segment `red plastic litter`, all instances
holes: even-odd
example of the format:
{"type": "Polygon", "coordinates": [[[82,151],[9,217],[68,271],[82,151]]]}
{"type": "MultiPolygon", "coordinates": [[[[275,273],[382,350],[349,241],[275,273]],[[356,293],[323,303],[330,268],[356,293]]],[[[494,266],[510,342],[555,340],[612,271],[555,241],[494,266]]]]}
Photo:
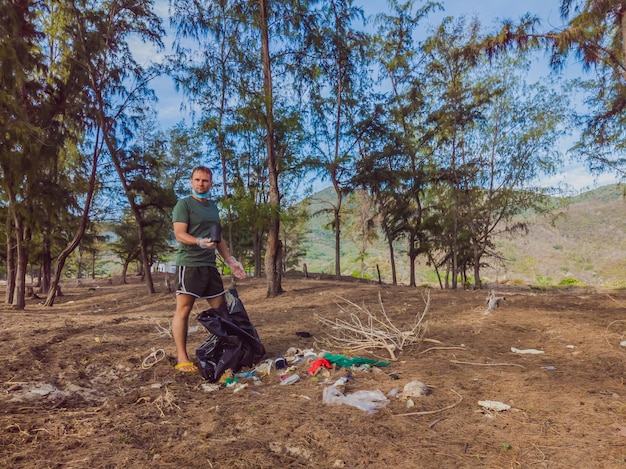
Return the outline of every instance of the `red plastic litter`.
{"type": "Polygon", "coordinates": [[[311,365],[310,369],[308,370],[308,374],[312,376],[315,375],[316,371],[322,366],[328,369],[332,369],[332,365],[330,363],[327,359],[319,359],[314,361],[311,365]]]}

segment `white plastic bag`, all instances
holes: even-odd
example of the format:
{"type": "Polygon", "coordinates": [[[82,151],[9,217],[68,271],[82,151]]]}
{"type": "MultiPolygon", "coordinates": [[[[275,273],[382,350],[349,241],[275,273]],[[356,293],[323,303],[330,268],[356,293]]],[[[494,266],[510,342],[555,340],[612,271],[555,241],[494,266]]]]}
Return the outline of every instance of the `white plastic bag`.
{"type": "Polygon", "coordinates": [[[518,349],[514,347],[511,347],[511,352],[521,354],[543,354],[544,352],[545,351],[534,349],[518,349]]]}
{"type": "Polygon", "coordinates": [[[323,402],[326,404],[343,404],[353,406],[370,413],[375,413],[380,409],[386,407],[390,401],[380,390],[372,391],[357,391],[346,396],[333,385],[332,385],[325,388],[323,392],[323,402]]]}
{"type": "Polygon", "coordinates": [[[511,406],[507,404],[498,401],[486,400],[481,400],[483,401],[478,401],[478,405],[488,410],[503,411],[505,411],[511,409],[511,406]]]}

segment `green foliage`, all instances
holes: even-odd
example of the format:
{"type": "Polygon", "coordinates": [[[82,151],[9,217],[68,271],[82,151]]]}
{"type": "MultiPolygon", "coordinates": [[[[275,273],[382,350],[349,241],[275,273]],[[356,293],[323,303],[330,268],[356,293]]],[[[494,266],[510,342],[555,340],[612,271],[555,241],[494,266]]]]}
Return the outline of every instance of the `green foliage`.
{"type": "Polygon", "coordinates": [[[540,286],[549,286],[553,285],[553,281],[552,277],[548,276],[544,276],[540,274],[536,275],[535,280],[536,284],[540,286]]]}
{"type": "Polygon", "coordinates": [[[572,277],[567,277],[559,281],[558,285],[561,286],[572,287],[581,286],[585,286],[585,284],[576,279],[572,277]]]}
{"type": "Polygon", "coordinates": [[[356,279],[371,280],[372,278],[371,276],[366,273],[363,273],[359,270],[355,270],[350,273],[350,276],[356,279]]]}

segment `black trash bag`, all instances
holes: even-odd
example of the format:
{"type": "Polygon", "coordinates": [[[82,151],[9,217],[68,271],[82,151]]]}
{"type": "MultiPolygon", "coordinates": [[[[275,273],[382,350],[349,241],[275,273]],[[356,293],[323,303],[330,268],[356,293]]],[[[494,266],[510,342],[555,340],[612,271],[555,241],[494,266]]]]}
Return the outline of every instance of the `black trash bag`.
{"type": "Polygon", "coordinates": [[[259,362],[265,357],[266,351],[234,288],[225,293],[225,302],[217,309],[211,308],[198,314],[197,319],[212,335],[196,350],[202,376],[210,382],[217,382],[224,372],[230,368],[235,374],[244,367],[250,367],[259,362]]]}

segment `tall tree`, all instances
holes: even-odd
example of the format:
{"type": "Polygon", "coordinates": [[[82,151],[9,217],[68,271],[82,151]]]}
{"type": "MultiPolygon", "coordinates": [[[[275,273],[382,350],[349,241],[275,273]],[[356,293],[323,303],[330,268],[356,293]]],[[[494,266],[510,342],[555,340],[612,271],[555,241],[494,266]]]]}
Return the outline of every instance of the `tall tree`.
{"type": "Polygon", "coordinates": [[[29,142],[37,141],[41,131],[32,120],[35,109],[31,108],[41,90],[41,84],[38,79],[38,72],[43,66],[43,58],[38,52],[37,43],[41,35],[35,24],[38,10],[42,7],[42,2],[29,0],[1,3],[0,10],[0,124],[4,134],[0,142],[0,169],[2,173],[1,180],[6,210],[8,283],[6,300],[19,310],[25,307],[25,281],[28,253],[27,246],[31,231],[24,224],[28,214],[18,201],[28,195],[22,191],[27,189],[25,182],[27,175],[29,142]]]}
{"type": "Polygon", "coordinates": [[[562,159],[562,155],[557,149],[557,140],[565,133],[568,104],[566,97],[543,84],[525,84],[519,76],[526,72],[519,62],[512,63],[503,59],[498,67],[487,66],[486,75],[494,87],[503,86],[503,94],[492,101],[485,114],[485,119],[466,140],[462,158],[465,163],[472,162],[474,169],[471,179],[466,179],[462,184],[463,197],[462,208],[470,234],[471,256],[475,287],[481,287],[480,272],[483,255],[493,248],[493,238],[496,233],[509,232],[520,228],[513,217],[526,209],[543,210],[548,199],[546,189],[537,186],[542,177],[552,174],[562,159]]]}
{"type": "Polygon", "coordinates": [[[269,33],[270,29],[269,6],[269,0],[258,0],[259,9],[258,20],[261,43],[261,59],[263,71],[263,103],[265,112],[267,160],[269,183],[269,204],[270,208],[268,233],[265,257],[265,271],[267,279],[267,297],[274,297],[282,293],[282,244],[280,240],[280,190],[278,182],[279,164],[276,149],[274,122],[274,97],[272,68],[269,33]]]}
{"type": "Polygon", "coordinates": [[[551,65],[559,71],[566,63],[570,54],[574,55],[582,65],[584,71],[595,72],[582,88],[586,91],[585,110],[578,118],[583,127],[581,138],[572,150],[585,158],[590,169],[596,173],[609,171],[624,179],[626,175],[626,78],[626,3],[622,0],[561,0],[561,16],[565,24],[558,28],[541,31],[539,18],[528,14],[518,24],[508,21],[503,24],[501,31],[482,42],[477,49],[486,50],[489,56],[493,57],[503,51],[518,48],[524,51],[544,49],[551,53],[551,65]]]}
{"type": "MultiPolygon", "coordinates": [[[[151,10],[152,0],[72,0],[71,12],[75,35],[74,39],[79,50],[76,58],[89,78],[90,98],[93,103],[95,124],[101,130],[104,143],[136,221],[143,265],[149,267],[150,259],[141,203],[136,198],[128,171],[130,162],[128,148],[125,148],[125,139],[129,134],[128,130],[134,126],[131,117],[142,114],[142,107],[154,96],[148,86],[151,79],[162,72],[155,67],[147,70],[136,62],[128,42],[135,37],[151,45],[162,46],[161,38],[164,33],[160,20],[151,10]]],[[[146,286],[149,293],[155,293],[151,275],[148,269],[146,275],[146,286]]]]}
{"type": "Polygon", "coordinates": [[[2,182],[13,220],[9,227],[12,231],[8,238],[10,250],[14,239],[17,256],[14,265],[12,254],[8,256],[11,264],[16,266],[9,283],[15,290],[12,300],[14,307],[21,309],[25,306],[24,298],[26,269],[33,241],[32,233],[36,233],[46,270],[45,281],[47,285],[50,274],[50,251],[55,229],[50,220],[72,218],[59,215],[76,204],[76,197],[71,193],[79,188],[71,185],[70,166],[79,167],[80,163],[70,163],[72,152],[64,149],[71,148],[81,131],[76,128],[82,117],[80,104],[84,80],[70,58],[74,50],[63,31],[65,24],[57,2],[18,1],[3,3],[0,9],[2,16],[2,90],[0,101],[5,122],[1,122],[5,137],[0,148],[0,165],[3,175],[2,182]]]}
{"type": "Polygon", "coordinates": [[[377,228],[380,223],[380,216],[376,213],[375,208],[374,199],[366,191],[357,189],[353,194],[349,209],[350,219],[351,221],[348,226],[348,233],[354,243],[358,246],[357,257],[356,259],[359,263],[361,279],[365,278],[367,254],[370,246],[378,237],[377,228]]]}
{"type": "Polygon", "coordinates": [[[354,5],[353,0],[330,0],[323,2],[318,14],[319,19],[315,27],[309,28],[307,42],[312,60],[307,62],[305,78],[310,85],[309,98],[310,102],[312,159],[310,164],[319,173],[330,178],[337,200],[332,204],[333,228],[335,239],[335,274],[338,279],[341,275],[341,219],[344,196],[352,190],[349,184],[354,172],[354,163],[358,154],[358,142],[363,136],[363,127],[358,124],[363,112],[361,108],[368,100],[363,96],[369,84],[368,67],[370,36],[356,28],[357,21],[364,21],[363,11],[354,5]]]}
{"type": "Polygon", "coordinates": [[[430,144],[434,149],[438,167],[438,180],[451,198],[449,213],[445,214],[449,223],[444,232],[448,242],[450,270],[453,288],[457,288],[458,278],[463,264],[461,243],[466,237],[465,231],[466,223],[462,211],[463,196],[462,189],[463,181],[471,177],[474,171],[475,162],[464,159],[467,135],[485,118],[486,106],[502,92],[501,88],[491,87],[491,83],[475,78],[475,62],[473,56],[463,52],[468,45],[477,43],[479,36],[479,23],[474,21],[467,25],[464,17],[455,21],[451,18],[445,18],[434,34],[425,42],[424,47],[428,57],[426,72],[430,78],[428,93],[430,99],[428,120],[430,124],[430,144]]]}
{"type": "Polygon", "coordinates": [[[368,147],[359,163],[359,174],[356,178],[374,194],[382,214],[383,230],[387,238],[392,264],[392,277],[396,283],[394,251],[394,242],[404,237],[408,243],[407,250],[409,261],[409,284],[415,287],[415,263],[418,255],[423,252],[422,239],[424,211],[423,194],[432,177],[431,151],[428,145],[424,115],[427,111],[424,90],[430,78],[424,71],[424,54],[417,36],[421,22],[437,7],[437,3],[429,2],[418,8],[413,1],[402,2],[390,1],[390,14],[379,14],[376,19],[378,29],[375,38],[375,56],[380,66],[379,79],[388,91],[378,100],[383,111],[368,134],[368,147]]]}

